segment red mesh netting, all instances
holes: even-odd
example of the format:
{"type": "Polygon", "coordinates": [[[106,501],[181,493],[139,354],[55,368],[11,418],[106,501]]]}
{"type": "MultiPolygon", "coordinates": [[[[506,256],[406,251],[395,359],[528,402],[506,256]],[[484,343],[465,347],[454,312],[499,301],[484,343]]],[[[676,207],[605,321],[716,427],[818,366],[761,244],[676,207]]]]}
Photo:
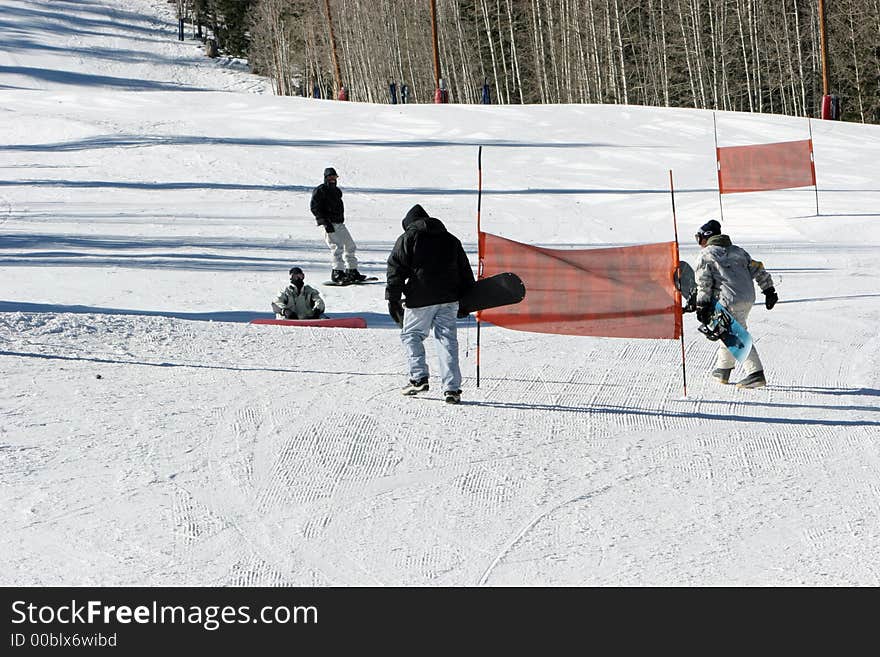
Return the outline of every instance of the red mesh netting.
{"type": "Polygon", "coordinates": [[[481,311],[479,319],[507,328],[541,333],[632,338],[678,338],[681,334],[680,302],[673,281],[676,247],[674,242],[615,248],[570,250],[547,249],[520,243],[486,233],[480,233],[480,252],[483,256],[483,277],[509,271],[519,275],[526,287],[526,297],[522,303],[481,311]]]}
{"type": "Polygon", "coordinates": [[[812,140],[808,140],[755,145],[717,148],[719,190],[721,194],[782,189],[816,185],[814,164],[812,160],[812,140]]]}

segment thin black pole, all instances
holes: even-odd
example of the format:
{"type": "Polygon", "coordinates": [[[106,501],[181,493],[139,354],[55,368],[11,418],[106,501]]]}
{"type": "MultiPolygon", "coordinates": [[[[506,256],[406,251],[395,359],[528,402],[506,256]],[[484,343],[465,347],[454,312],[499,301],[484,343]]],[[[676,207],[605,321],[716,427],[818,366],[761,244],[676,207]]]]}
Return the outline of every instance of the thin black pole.
{"type": "MultiPolygon", "coordinates": [[[[680,324],[680,338],[682,362],[683,387],[684,397],[687,397],[686,362],[683,323],[683,314],[681,293],[677,285],[676,288],[677,318],[680,324]]],[[[675,241],[675,248],[676,268],[678,272],[678,280],[681,281],[681,263],[680,259],[676,212],[675,206],[673,176],[672,170],[669,170],[670,193],[672,206],[672,212],[675,241]]]]}
{"type": "Polygon", "coordinates": [[[719,189],[718,193],[720,212],[720,220],[722,224],[724,221],[723,208],[721,187],[722,183],[720,159],[720,150],[718,146],[716,112],[713,111],[712,115],[713,117],[713,123],[716,157],[716,166],[719,189]]]}
{"type": "MultiPolygon", "coordinates": [[[[482,146],[478,148],[478,187],[477,210],[477,228],[478,250],[478,264],[477,279],[481,278],[483,270],[483,262],[481,228],[481,205],[482,183],[482,168],[481,164],[482,146]]],[[[477,321],[476,352],[476,387],[479,388],[480,384],[480,330],[481,326],[480,315],[480,311],[476,312],[477,321]]]]}
{"type": "Polygon", "coordinates": [[[810,140],[810,151],[812,174],[813,175],[816,205],[816,214],[818,217],[820,213],[819,208],[819,201],[818,188],[815,167],[815,161],[813,149],[813,138],[811,120],[808,116],[808,121],[810,140]]]}

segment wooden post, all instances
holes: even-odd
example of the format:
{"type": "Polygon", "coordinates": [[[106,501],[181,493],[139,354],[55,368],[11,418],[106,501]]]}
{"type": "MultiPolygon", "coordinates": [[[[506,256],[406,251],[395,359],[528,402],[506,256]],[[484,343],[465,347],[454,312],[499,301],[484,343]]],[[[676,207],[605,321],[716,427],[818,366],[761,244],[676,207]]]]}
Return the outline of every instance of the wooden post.
{"type": "Polygon", "coordinates": [[[826,37],[825,18],[824,0],[818,0],[819,25],[820,39],[822,75],[823,87],[823,96],[829,95],[829,79],[827,41],[826,37]]]}
{"type": "Polygon", "coordinates": [[[329,0],[325,0],[325,5],[329,30],[329,34],[331,45],[331,51],[334,68],[336,88],[336,93],[338,94],[342,88],[341,74],[337,51],[335,36],[333,26],[329,0]]]}
{"type": "Polygon", "coordinates": [[[430,0],[431,21],[432,29],[433,55],[434,68],[435,86],[435,98],[440,89],[440,80],[441,76],[438,41],[438,34],[436,20],[436,0],[430,0]]]}

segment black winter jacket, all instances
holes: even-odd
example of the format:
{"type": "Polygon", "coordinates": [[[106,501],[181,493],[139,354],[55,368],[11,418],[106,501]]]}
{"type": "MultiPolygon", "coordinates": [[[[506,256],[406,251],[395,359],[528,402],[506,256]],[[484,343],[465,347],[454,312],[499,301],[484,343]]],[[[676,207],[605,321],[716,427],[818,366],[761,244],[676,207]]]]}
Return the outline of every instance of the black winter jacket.
{"type": "Polygon", "coordinates": [[[342,192],[337,185],[331,185],[326,182],[314,188],[311,199],[310,206],[310,210],[315,217],[318,225],[324,225],[328,223],[344,223],[344,205],[342,199],[342,192]]]}
{"type": "Polygon", "coordinates": [[[420,205],[414,205],[403,221],[404,233],[398,238],[387,262],[386,300],[400,300],[402,294],[405,298],[407,307],[414,308],[458,301],[474,284],[474,276],[466,254],[458,238],[448,232],[440,220],[430,217],[420,205]]]}

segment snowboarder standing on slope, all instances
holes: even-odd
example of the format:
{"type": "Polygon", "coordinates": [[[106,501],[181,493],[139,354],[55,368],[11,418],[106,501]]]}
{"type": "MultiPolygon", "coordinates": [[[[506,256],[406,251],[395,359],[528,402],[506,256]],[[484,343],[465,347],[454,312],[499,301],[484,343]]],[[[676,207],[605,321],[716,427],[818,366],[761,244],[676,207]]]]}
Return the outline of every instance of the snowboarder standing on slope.
{"type": "Polygon", "coordinates": [[[470,264],[459,239],[447,231],[442,222],[430,216],[418,203],[411,208],[402,222],[404,233],[399,236],[387,261],[386,297],[390,316],[401,328],[401,340],[407,352],[409,363],[409,384],[401,390],[404,395],[414,395],[429,389],[429,371],[423,342],[433,328],[435,338],[445,401],[452,404],[460,403],[461,385],[456,322],[460,299],[474,284],[475,280],[470,264]],[[405,296],[406,307],[401,302],[405,296]]]}
{"type": "Polygon", "coordinates": [[[342,192],[337,185],[338,174],[334,168],[329,167],[324,170],[324,182],[313,190],[310,205],[310,209],[323,233],[324,239],[330,250],[332,262],[331,281],[343,285],[364,281],[367,277],[357,271],[356,245],[344,223],[344,205],[342,199],[342,192]]]}
{"type": "MultiPolygon", "coordinates": [[[[765,297],[765,307],[769,310],[773,308],[778,300],[771,275],[764,268],[762,263],[753,259],[745,250],[733,244],[728,236],[721,233],[721,226],[718,221],[712,220],[702,226],[695,236],[702,249],[695,270],[697,288],[695,304],[697,320],[704,324],[709,322],[714,311],[714,300],[726,307],[739,323],[746,329],[748,316],[755,301],[754,281],[758,284],[765,297]]],[[[758,388],[766,385],[763,366],[754,345],[743,365],[746,376],[737,384],[737,388],[758,388]]],[[[712,376],[720,383],[727,384],[736,360],[726,346],[719,344],[712,376]]]]}
{"type": "Polygon", "coordinates": [[[318,291],[304,283],[304,274],[301,268],[294,266],[289,271],[291,284],[282,290],[272,303],[272,307],[276,314],[285,319],[316,319],[322,317],[325,305],[318,291]]]}

